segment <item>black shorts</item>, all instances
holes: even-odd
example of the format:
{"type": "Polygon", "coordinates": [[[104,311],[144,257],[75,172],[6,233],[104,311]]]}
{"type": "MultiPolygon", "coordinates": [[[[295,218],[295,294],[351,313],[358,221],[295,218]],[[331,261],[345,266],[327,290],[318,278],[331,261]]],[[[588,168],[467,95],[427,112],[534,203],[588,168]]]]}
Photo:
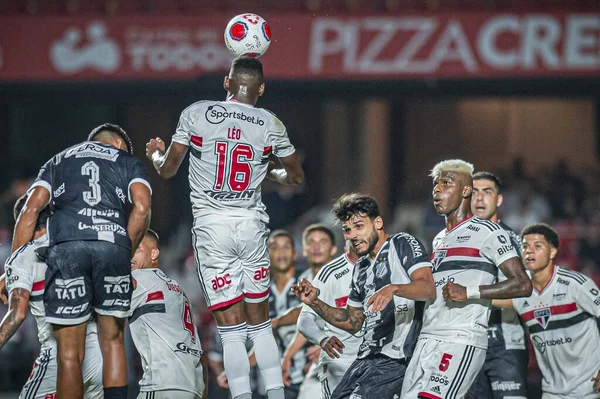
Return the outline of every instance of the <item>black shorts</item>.
{"type": "Polygon", "coordinates": [[[75,325],[85,322],[90,318],[93,308],[97,314],[124,318],[128,316],[132,294],[131,279],[131,251],[118,245],[103,241],[70,241],[57,244],[49,248],[46,261],[48,266],[45,277],[44,303],[46,314],[46,319],[49,323],[59,325],[75,325]]]}
{"type": "Polygon", "coordinates": [[[502,347],[498,348],[490,347],[486,354],[486,359],[481,371],[479,372],[466,397],[468,399],[482,399],[527,398],[527,377],[528,355],[527,350],[507,350],[502,347]]]}
{"type": "Polygon", "coordinates": [[[385,356],[377,356],[375,357],[355,360],[343,376],[340,382],[331,395],[331,399],[384,399],[400,398],[400,395],[408,362],[404,360],[398,360],[389,358],[385,356]]]}

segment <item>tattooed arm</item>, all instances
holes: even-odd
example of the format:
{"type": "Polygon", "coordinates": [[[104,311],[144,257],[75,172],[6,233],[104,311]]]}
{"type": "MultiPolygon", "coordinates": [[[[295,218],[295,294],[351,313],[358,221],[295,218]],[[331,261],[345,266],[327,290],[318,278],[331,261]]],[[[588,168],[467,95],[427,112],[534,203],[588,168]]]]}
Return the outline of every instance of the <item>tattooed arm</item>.
{"type": "Polygon", "coordinates": [[[311,283],[306,280],[302,280],[299,284],[294,284],[291,289],[301,301],[311,307],[319,316],[332,325],[353,334],[359,331],[364,323],[365,317],[363,309],[350,306],[343,308],[332,307],[317,298],[318,294],[317,290],[311,283]]]}
{"type": "Polygon", "coordinates": [[[9,301],[9,308],[8,312],[4,318],[0,323],[0,349],[5,345],[8,340],[12,337],[26,318],[29,304],[30,292],[23,288],[16,288],[11,291],[9,301]]]}

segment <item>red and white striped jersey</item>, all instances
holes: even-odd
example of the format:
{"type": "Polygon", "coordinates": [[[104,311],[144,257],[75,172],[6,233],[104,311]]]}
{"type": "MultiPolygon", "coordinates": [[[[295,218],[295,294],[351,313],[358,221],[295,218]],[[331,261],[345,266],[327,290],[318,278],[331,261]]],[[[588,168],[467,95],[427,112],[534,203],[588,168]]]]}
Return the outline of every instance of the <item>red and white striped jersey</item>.
{"type": "Polygon", "coordinates": [[[187,298],[177,282],[164,274],[160,269],[133,269],[132,275],[136,283],[131,302],[129,324],[133,340],[142,360],[143,376],[140,382],[141,392],[176,389],[194,393],[201,397],[204,386],[201,361],[202,349],[191,309],[187,298]]]}
{"type": "MultiPolygon", "coordinates": [[[[48,246],[48,235],[43,235],[37,239],[25,244],[16,250],[5,263],[7,292],[10,294],[14,289],[21,288],[30,292],[29,305],[31,313],[34,317],[37,325],[38,333],[38,339],[42,347],[55,346],[56,342],[53,332],[51,324],[46,322],[43,298],[45,290],[45,275],[47,268],[46,263],[39,259],[36,253],[37,249],[48,246]]],[[[97,327],[95,321],[89,321],[87,328],[87,333],[86,340],[93,340],[98,346],[97,335],[97,327]]]]}
{"type": "Polygon", "coordinates": [[[432,263],[436,289],[436,300],[428,305],[425,311],[421,336],[449,342],[459,343],[487,349],[488,341],[487,331],[491,301],[483,299],[448,303],[443,298],[442,289],[449,282],[465,286],[491,285],[496,281],[497,267],[505,261],[518,255],[507,232],[495,223],[473,216],[459,224],[449,231],[444,230],[435,237],[433,243],[432,263]]]}
{"type": "Polygon", "coordinates": [[[596,376],[600,368],[600,335],[596,321],[600,314],[600,292],[594,281],[580,273],[555,266],[553,275],[545,288],[540,293],[534,288],[531,297],[513,299],[513,305],[528,328],[538,364],[543,375],[542,391],[550,397],[571,398],[600,398],[600,393],[594,393],[592,378],[596,376]]]}
{"type": "Polygon", "coordinates": [[[176,132],[172,137],[172,141],[188,146],[190,151],[189,174],[192,207],[195,217],[216,211],[234,216],[246,216],[249,210],[259,211],[263,217],[267,218],[261,199],[261,184],[267,174],[268,162],[271,154],[281,158],[291,155],[295,150],[288,137],[286,128],[275,115],[264,109],[235,101],[201,101],[193,104],[182,112],[176,132]]]}

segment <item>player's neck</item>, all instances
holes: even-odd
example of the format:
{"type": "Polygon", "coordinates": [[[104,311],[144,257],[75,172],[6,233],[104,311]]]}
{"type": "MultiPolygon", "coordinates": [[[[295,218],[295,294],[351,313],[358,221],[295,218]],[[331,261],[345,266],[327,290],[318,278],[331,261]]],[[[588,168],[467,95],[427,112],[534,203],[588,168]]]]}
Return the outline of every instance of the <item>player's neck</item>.
{"type": "Polygon", "coordinates": [[[500,219],[499,219],[497,214],[492,215],[489,219],[491,221],[497,224],[500,222],[500,219]]]}
{"type": "Polygon", "coordinates": [[[470,209],[470,203],[464,200],[459,207],[446,215],[446,230],[449,231],[451,230],[459,224],[473,216],[473,215],[470,209]]]}
{"type": "Polygon", "coordinates": [[[274,281],[277,291],[280,292],[283,290],[295,273],[295,268],[291,267],[290,269],[284,272],[279,271],[272,269],[271,275],[274,281]]]}
{"type": "Polygon", "coordinates": [[[377,244],[369,254],[369,256],[371,260],[375,259],[381,248],[389,237],[389,234],[385,233],[386,232],[382,232],[380,233],[379,234],[379,238],[377,244]]]}
{"type": "Polygon", "coordinates": [[[257,99],[251,98],[250,97],[238,94],[236,95],[229,93],[228,93],[227,97],[227,101],[229,101],[236,102],[253,106],[255,106],[257,99]]]}
{"type": "Polygon", "coordinates": [[[328,263],[330,261],[328,261],[324,263],[313,263],[309,264],[309,267],[313,273],[313,277],[316,276],[316,275],[324,265],[328,263]]]}
{"type": "Polygon", "coordinates": [[[533,286],[536,291],[541,292],[548,284],[552,278],[554,274],[555,265],[551,261],[548,266],[541,270],[532,273],[532,277],[531,278],[533,286]]]}
{"type": "Polygon", "coordinates": [[[345,254],[348,259],[352,264],[356,264],[359,258],[358,255],[356,255],[354,251],[347,251],[345,254]]]}

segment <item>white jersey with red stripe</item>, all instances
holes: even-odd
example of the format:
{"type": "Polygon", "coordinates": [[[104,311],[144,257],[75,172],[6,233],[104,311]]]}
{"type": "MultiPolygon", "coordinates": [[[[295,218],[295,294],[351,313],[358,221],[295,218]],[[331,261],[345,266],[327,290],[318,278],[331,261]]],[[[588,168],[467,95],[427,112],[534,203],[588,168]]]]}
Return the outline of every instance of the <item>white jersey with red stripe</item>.
{"type": "MultiPolygon", "coordinates": [[[[35,319],[37,325],[39,342],[42,347],[56,346],[56,341],[53,332],[51,324],[47,323],[45,317],[45,311],[43,299],[45,288],[45,275],[47,267],[46,263],[39,259],[36,251],[40,248],[48,246],[48,238],[46,234],[37,239],[25,244],[16,250],[5,263],[7,292],[11,293],[14,289],[21,288],[30,292],[29,305],[31,312],[35,319]]],[[[97,336],[97,327],[95,321],[89,321],[87,328],[87,335],[86,340],[93,340],[96,345],[98,345],[97,336]]]]}
{"type": "Polygon", "coordinates": [[[593,280],[580,273],[557,266],[555,266],[552,278],[540,293],[535,288],[529,298],[513,298],[513,305],[528,328],[538,364],[543,376],[542,387],[544,398],[600,398],[600,393],[593,392],[593,383],[591,379],[596,376],[600,368],[600,334],[595,320],[600,316],[600,291],[593,280]]]}
{"type": "Polygon", "coordinates": [[[194,217],[217,212],[235,216],[246,216],[249,210],[258,211],[263,217],[267,218],[261,199],[261,183],[266,177],[270,154],[280,158],[291,155],[295,150],[288,137],[286,128],[276,116],[267,110],[231,100],[233,101],[202,101],[194,103],[183,111],[172,141],[188,146],[190,150],[189,179],[194,217]]]}
{"type": "Polygon", "coordinates": [[[142,359],[143,376],[140,382],[140,392],[150,392],[164,390],[183,390],[201,396],[204,387],[201,361],[202,349],[191,309],[187,298],[177,282],[167,276],[158,268],[132,270],[132,275],[136,285],[132,296],[131,311],[129,322],[133,341],[142,359]]]}
{"type": "MultiPolygon", "coordinates": [[[[345,308],[347,303],[353,276],[354,265],[347,256],[343,254],[321,268],[312,281],[312,285],[320,290],[319,299],[331,306],[339,308],[345,308]]],[[[362,342],[362,336],[353,335],[326,322],[324,323],[324,333],[329,337],[335,336],[341,340],[345,346],[342,354],[336,359],[331,358],[325,351],[321,351],[319,362],[319,367],[332,363],[342,364],[347,369],[357,357],[359,347],[362,342]]],[[[309,306],[303,305],[302,312],[307,312],[319,317],[309,306]]]]}
{"type": "Polygon", "coordinates": [[[483,299],[448,303],[443,298],[442,289],[449,282],[465,286],[491,285],[496,281],[497,267],[505,261],[518,255],[507,232],[495,223],[473,216],[459,224],[449,231],[444,230],[435,237],[433,243],[432,263],[436,289],[436,300],[428,305],[424,314],[423,326],[420,337],[433,338],[441,341],[454,342],[486,349],[488,344],[487,331],[491,301],[483,299]]]}

